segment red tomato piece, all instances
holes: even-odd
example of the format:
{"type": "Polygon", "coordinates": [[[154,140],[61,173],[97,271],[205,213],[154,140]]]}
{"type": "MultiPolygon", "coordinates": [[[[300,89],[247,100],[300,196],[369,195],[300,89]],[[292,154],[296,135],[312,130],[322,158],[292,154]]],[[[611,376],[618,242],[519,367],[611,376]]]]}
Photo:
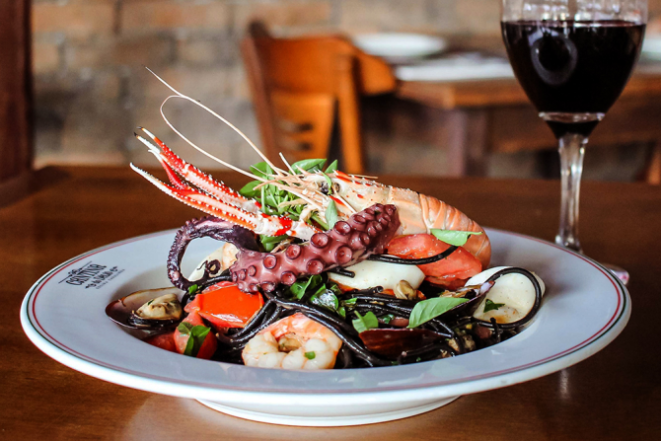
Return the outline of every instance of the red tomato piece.
{"type": "Polygon", "coordinates": [[[174,339],[174,331],[168,333],[157,335],[149,338],[144,341],[147,343],[162,349],[172,352],[177,352],[174,339]]]}
{"type": "MultiPolygon", "coordinates": [[[[427,280],[432,283],[447,286],[453,286],[458,281],[467,279],[482,271],[482,263],[462,247],[460,247],[446,258],[436,262],[419,266],[425,275],[427,280]]],[[[418,234],[414,235],[402,236],[393,239],[388,246],[388,254],[408,259],[416,259],[434,256],[448,249],[450,245],[429,234],[418,234]]]]}
{"type": "MultiPolygon", "coordinates": [[[[205,338],[196,356],[197,358],[206,359],[211,359],[217,348],[217,340],[213,332],[209,332],[205,338]]],[[[174,342],[176,347],[176,351],[181,354],[184,354],[190,336],[187,334],[181,333],[178,329],[174,331],[174,342]]],[[[197,312],[192,312],[182,321],[188,323],[194,326],[206,326],[200,316],[197,312]]]]}
{"type": "Polygon", "coordinates": [[[234,284],[226,282],[222,282],[214,285],[196,296],[193,301],[187,304],[185,308],[187,312],[197,312],[218,330],[225,328],[243,328],[250,320],[263,306],[264,302],[261,294],[248,294],[243,292],[234,284]]]}

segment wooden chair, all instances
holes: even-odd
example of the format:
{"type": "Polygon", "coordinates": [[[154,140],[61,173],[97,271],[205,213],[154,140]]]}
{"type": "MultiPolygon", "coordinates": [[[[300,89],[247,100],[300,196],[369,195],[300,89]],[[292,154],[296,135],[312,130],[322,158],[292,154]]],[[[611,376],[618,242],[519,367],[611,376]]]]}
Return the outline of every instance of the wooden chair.
{"type": "Polygon", "coordinates": [[[350,173],[362,173],[365,168],[363,142],[360,129],[361,123],[358,96],[392,92],[397,84],[389,66],[381,60],[361,52],[346,39],[335,35],[289,39],[273,38],[262,23],[254,22],[249,25],[247,34],[242,44],[242,53],[250,84],[265,151],[269,159],[276,159],[281,151],[293,161],[309,158],[329,158],[331,139],[335,122],[338,114],[343,169],[350,173]]]}

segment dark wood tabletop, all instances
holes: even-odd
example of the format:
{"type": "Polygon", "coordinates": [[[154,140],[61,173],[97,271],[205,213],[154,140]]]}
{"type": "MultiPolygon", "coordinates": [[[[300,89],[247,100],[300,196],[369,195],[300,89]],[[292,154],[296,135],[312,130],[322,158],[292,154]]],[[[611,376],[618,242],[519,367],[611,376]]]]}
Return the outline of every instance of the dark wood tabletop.
{"type": "MultiPolygon", "coordinates": [[[[13,440],[145,439],[218,440],[332,440],[341,439],[382,440],[503,440],[524,439],[547,440],[620,440],[657,439],[661,429],[661,359],[656,324],[661,305],[661,188],[639,184],[585,182],[582,193],[581,232],[585,252],[596,259],[618,264],[630,270],[633,311],[629,325],[611,345],[587,360],[553,375],[502,389],[462,397],[452,404],[425,414],[393,422],[346,428],[301,428],[263,424],[231,417],[211,410],[193,400],[169,397],[130,389],[88,377],[54,361],[33,346],[22,331],[19,321],[20,302],[31,285],[44,273],[61,262],[93,248],[141,234],[178,227],[201,214],[160,193],[127,168],[49,168],[37,172],[34,191],[27,197],[0,210],[0,336],[0,439],[13,440]]],[[[453,204],[483,225],[514,231],[549,240],[555,236],[559,207],[559,182],[547,181],[383,177],[381,181],[431,194],[453,204]]],[[[243,178],[218,173],[233,186],[241,185],[243,178]]]]}

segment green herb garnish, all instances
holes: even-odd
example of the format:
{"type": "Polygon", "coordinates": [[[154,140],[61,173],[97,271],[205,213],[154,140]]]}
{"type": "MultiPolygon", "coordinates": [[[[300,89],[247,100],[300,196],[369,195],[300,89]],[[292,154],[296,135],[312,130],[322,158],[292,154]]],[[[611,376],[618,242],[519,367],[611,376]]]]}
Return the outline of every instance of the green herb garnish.
{"type": "Polygon", "coordinates": [[[201,325],[194,326],[187,322],[181,322],[177,328],[180,333],[189,336],[184,353],[186,355],[196,357],[206,337],[212,329],[205,326],[199,326],[201,325]]]}
{"type": "Polygon", "coordinates": [[[303,298],[307,291],[311,291],[316,292],[318,286],[322,284],[324,279],[319,275],[314,275],[307,279],[302,279],[297,281],[290,287],[290,291],[294,297],[299,300],[303,298]]]}
{"type": "Polygon", "coordinates": [[[300,173],[302,171],[300,170],[313,172],[316,171],[321,171],[323,166],[327,159],[306,159],[297,162],[291,165],[291,167],[296,174],[300,173]]]}
{"type": "Polygon", "coordinates": [[[500,307],[505,306],[505,303],[496,303],[489,299],[486,299],[486,300],[483,312],[485,313],[490,311],[493,310],[498,310],[500,307]]]}
{"type": "Polygon", "coordinates": [[[353,311],[357,317],[356,319],[352,320],[352,324],[358,333],[361,333],[370,329],[378,328],[378,319],[373,312],[369,311],[362,317],[357,311],[353,311]]]}
{"type": "Polygon", "coordinates": [[[274,173],[271,167],[265,162],[261,162],[256,164],[255,164],[250,167],[251,171],[257,176],[264,179],[270,179],[273,177],[274,173]]]}
{"type": "Polygon", "coordinates": [[[467,241],[471,235],[481,235],[481,232],[457,231],[452,230],[432,229],[429,231],[438,239],[450,245],[457,246],[463,246],[467,241]]]}
{"type": "Polygon", "coordinates": [[[240,189],[239,193],[245,197],[252,198],[256,197],[258,195],[259,191],[260,190],[255,190],[255,187],[261,183],[260,181],[251,181],[240,189]]]}
{"type": "Polygon", "coordinates": [[[188,294],[191,295],[195,294],[196,293],[198,289],[198,285],[196,284],[194,284],[188,288],[188,294]]]}
{"type": "Polygon", "coordinates": [[[311,360],[315,359],[316,355],[314,351],[309,351],[311,352],[305,352],[304,354],[307,359],[311,360]]]}
{"type": "Polygon", "coordinates": [[[326,285],[322,285],[316,293],[312,295],[310,299],[310,303],[326,308],[334,312],[338,310],[339,306],[339,301],[337,297],[332,290],[326,288],[326,285]]]}
{"type": "Polygon", "coordinates": [[[331,229],[339,219],[336,206],[334,201],[331,200],[329,203],[327,208],[325,214],[326,219],[328,228],[326,229],[331,229]]]}
{"type": "Polygon", "coordinates": [[[382,317],[381,318],[381,322],[382,320],[385,324],[389,324],[394,318],[394,315],[392,314],[388,314],[382,317]]]}
{"type": "Polygon", "coordinates": [[[264,248],[266,252],[270,252],[281,242],[289,237],[288,235],[272,236],[260,235],[260,242],[264,248]]]}
{"type": "Polygon", "coordinates": [[[326,168],[325,173],[332,173],[336,171],[337,171],[338,167],[338,162],[339,161],[335,160],[326,168]]]}
{"type": "Polygon", "coordinates": [[[453,308],[469,300],[464,298],[438,297],[418,302],[414,307],[410,315],[408,328],[415,328],[439,316],[453,308]]]}

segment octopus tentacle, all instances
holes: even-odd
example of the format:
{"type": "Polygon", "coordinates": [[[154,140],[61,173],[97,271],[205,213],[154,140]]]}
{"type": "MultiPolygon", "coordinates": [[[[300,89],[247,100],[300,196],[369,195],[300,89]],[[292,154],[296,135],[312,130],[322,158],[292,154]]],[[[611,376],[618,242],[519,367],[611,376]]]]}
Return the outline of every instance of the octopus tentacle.
{"type": "Polygon", "coordinates": [[[274,291],[280,284],[291,285],[301,276],[318,274],[338,266],[347,266],[365,259],[372,254],[381,254],[394,235],[400,225],[397,209],[394,205],[375,204],[343,221],[337,222],[331,230],[313,235],[309,242],[302,244],[292,244],[277,253],[259,252],[254,233],[232,223],[210,216],[201,219],[188,221],[177,233],[168,258],[168,275],[173,284],[184,291],[196,284],[210,283],[208,269],[200,280],[192,281],[185,278],[181,272],[181,261],[188,245],[192,240],[203,237],[208,237],[232,243],[239,248],[236,262],[229,268],[232,279],[242,291],[255,293],[261,290],[268,292],[274,291]]]}
{"type": "Polygon", "coordinates": [[[374,253],[383,253],[385,247],[395,234],[400,225],[397,209],[394,205],[376,204],[351,216],[347,221],[338,221],[330,231],[315,234],[307,244],[293,244],[278,253],[268,253],[244,249],[240,249],[236,261],[230,269],[232,279],[243,292],[274,291],[280,284],[291,285],[300,277],[306,275],[315,275],[338,266],[347,266],[362,260],[374,253]]]}
{"type": "Polygon", "coordinates": [[[167,268],[169,278],[174,285],[183,290],[187,290],[192,286],[210,282],[209,277],[209,268],[205,269],[205,275],[199,280],[191,281],[184,277],[181,271],[181,261],[189,244],[192,240],[204,237],[209,237],[218,240],[229,242],[243,249],[255,250],[259,249],[253,232],[227,221],[212,216],[208,216],[203,218],[187,221],[184,226],[177,231],[174,241],[169,252],[167,268]]]}

